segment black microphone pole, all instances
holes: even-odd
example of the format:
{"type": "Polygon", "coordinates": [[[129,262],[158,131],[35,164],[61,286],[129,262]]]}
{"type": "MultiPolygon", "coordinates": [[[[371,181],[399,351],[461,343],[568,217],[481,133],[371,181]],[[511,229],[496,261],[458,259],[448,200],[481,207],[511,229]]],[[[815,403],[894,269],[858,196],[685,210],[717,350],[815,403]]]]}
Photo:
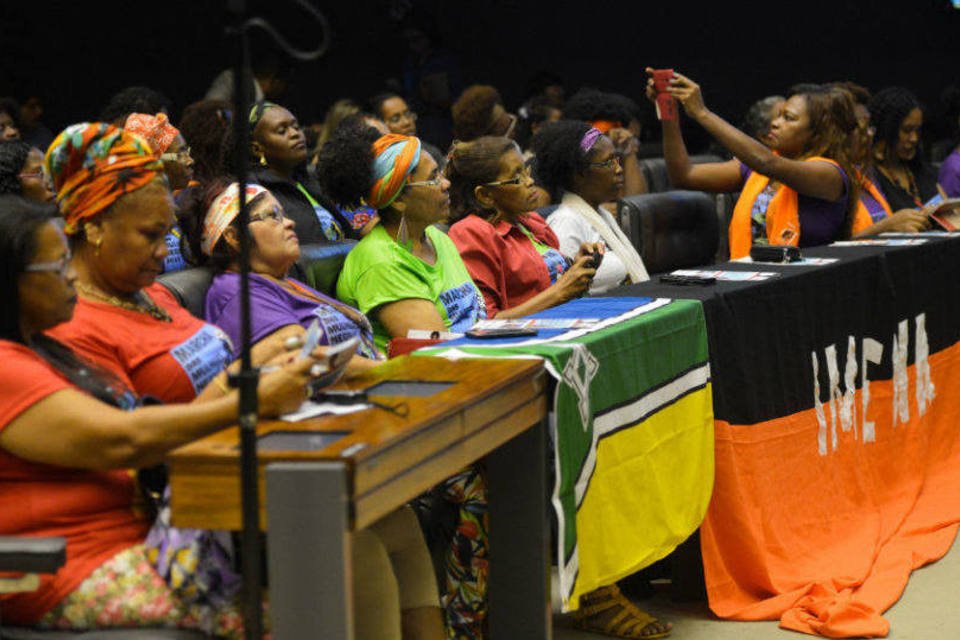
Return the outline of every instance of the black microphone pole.
{"type": "Polygon", "coordinates": [[[233,150],[234,169],[239,191],[240,265],[240,285],[241,369],[231,382],[239,389],[239,417],[241,444],[241,490],[242,512],[241,559],[243,579],[243,604],[245,636],[247,640],[261,640],[263,635],[262,604],[262,548],[259,523],[259,493],[256,428],[258,420],[258,404],[257,391],[259,372],[252,365],[249,283],[250,259],[249,213],[246,200],[246,183],[250,142],[248,116],[252,103],[251,95],[252,81],[245,23],[245,0],[227,0],[232,22],[230,30],[236,50],[233,71],[234,104],[233,129],[235,146],[233,150]]]}
{"type": "Polygon", "coordinates": [[[243,527],[241,538],[241,561],[243,573],[243,603],[245,638],[249,640],[262,640],[263,630],[262,605],[262,548],[259,523],[259,493],[256,428],[258,420],[258,404],[257,391],[259,371],[252,366],[249,282],[251,241],[248,228],[249,218],[245,190],[250,150],[249,112],[252,106],[253,82],[247,38],[247,29],[257,27],[268,33],[283,50],[293,58],[302,61],[316,60],[326,52],[330,41],[330,26],[324,15],[307,0],[292,1],[316,22],[320,42],[315,50],[305,51],[295,49],[267,21],[257,17],[247,19],[246,14],[246,0],[226,0],[231,23],[226,30],[235,48],[233,72],[234,103],[233,126],[233,168],[239,187],[239,211],[238,218],[240,229],[241,371],[229,380],[239,391],[239,418],[241,442],[241,494],[243,527]]]}

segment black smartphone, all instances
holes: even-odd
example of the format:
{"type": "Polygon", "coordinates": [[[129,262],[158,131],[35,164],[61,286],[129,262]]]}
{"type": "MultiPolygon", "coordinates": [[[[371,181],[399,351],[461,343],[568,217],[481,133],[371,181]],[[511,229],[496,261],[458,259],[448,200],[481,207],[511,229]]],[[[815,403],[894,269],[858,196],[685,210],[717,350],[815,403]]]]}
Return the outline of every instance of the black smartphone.
{"type": "Polygon", "coordinates": [[[590,268],[597,269],[599,268],[602,262],[603,258],[603,254],[599,250],[595,250],[592,254],[592,257],[586,262],[586,266],[590,268]]]}
{"type": "Polygon", "coordinates": [[[696,285],[710,285],[715,284],[717,278],[706,276],[696,276],[672,274],[665,274],[660,276],[659,280],[661,283],[685,286],[696,285]]]}
{"type": "Polygon", "coordinates": [[[494,328],[490,329],[471,329],[466,332],[466,336],[475,339],[491,339],[513,337],[517,337],[536,336],[538,332],[536,329],[528,328],[494,328]]]}

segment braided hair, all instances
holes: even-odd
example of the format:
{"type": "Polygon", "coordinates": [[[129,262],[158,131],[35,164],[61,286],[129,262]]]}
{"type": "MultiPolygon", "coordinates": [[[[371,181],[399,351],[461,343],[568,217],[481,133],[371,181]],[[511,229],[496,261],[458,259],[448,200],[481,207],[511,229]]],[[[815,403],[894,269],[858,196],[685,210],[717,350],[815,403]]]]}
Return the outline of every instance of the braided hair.
{"type": "Polygon", "coordinates": [[[30,145],[18,139],[0,141],[0,195],[7,194],[22,195],[22,187],[19,176],[27,160],[31,148],[30,145]]]}
{"type": "MultiPolygon", "coordinates": [[[[887,153],[896,148],[898,142],[900,129],[903,120],[915,109],[922,107],[914,94],[904,87],[888,87],[876,93],[871,99],[868,106],[871,116],[871,122],[876,131],[874,146],[883,144],[887,153]]],[[[912,169],[917,169],[921,162],[921,154],[919,150],[912,160],[905,164],[912,169]]]]}

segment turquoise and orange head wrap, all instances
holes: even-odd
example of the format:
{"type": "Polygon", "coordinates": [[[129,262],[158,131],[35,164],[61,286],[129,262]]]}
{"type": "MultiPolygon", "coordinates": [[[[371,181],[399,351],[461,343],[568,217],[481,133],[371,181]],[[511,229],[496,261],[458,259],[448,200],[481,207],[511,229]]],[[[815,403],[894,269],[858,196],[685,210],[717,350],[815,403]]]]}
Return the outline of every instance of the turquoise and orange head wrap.
{"type": "Polygon", "coordinates": [[[375,158],[373,166],[374,182],[366,200],[367,204],[377,209],[385,209],[398,197],[406,183],[409,176],[419,163],[421,154],[421,144],[418,138],[396,134],[385,134],[373,143],[373,151],[375,158]]]}
{"type": "Polygon", "coordinates": [[[48,149],[45,158],[45,170],[52,180],[60,210],[66,222],[65,231],[69,234],[76,233],[82,220],[93,217],[108,208],[122,196],[141,188],[163,174],[163,164],[147,141],[136,135],[105,123],[79,123],[68,127],[58,135],[48,149]]]}

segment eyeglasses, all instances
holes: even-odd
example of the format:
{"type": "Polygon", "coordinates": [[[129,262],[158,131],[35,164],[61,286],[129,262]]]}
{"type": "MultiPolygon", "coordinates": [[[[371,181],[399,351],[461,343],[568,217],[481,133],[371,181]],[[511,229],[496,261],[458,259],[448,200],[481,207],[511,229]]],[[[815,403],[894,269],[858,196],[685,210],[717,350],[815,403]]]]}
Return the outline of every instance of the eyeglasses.
{"type": "Polygon", "coordinates": [[[408,182],[405,187],[422,186],[428,186],[433,187],[440,186],[443,178],[439,173],[435,177],[429,180],[412,182],[408,182]]]}
{"type": "Polygon", "coordinates": [[[58,261],[35,263],[24,266],[24,271],[29,272],[52,272],[57,273],[62,277],[66,277],[68,271],[70,267],[72,256],[68,251],[58,261]]]}
{"type": "Polygon", "coordinates": [[[161,160],[165,162],[178,162],[184,164],[192,160],[191,151],[190,147],[186,147],[175,153],[171,152],[163,153],[161,156],[161,160]]]}
{"type": "Polygon", "coordinates": [[[417,119],[417,114],[409,109],[406,111],[392,115],[386,122],[393,125],[399,124],[402,120],[406,119],[415,122],[417,119]]]}
{"type": "Polygon", "coordinates": [[[531,177],[530,168],[525,166],[515,177],[508,179],[485,183],[481,186],[519,186],[525,183],[531,177]]]}
{"type": "Polygon", "coordinates": [[[612,168],[614,164],[619,165],[622,163],[620,156],[614,155],[604,161],[596,162],[591,162],[587,163],[589,166],[598,168],[607,169],[612,168]]]}
{"type": "Polygon", "coordinates": [[[259,221],[266,221],[270,220],[275,222],[281,224],[285,221],[286,217],[281,207],[277,206],[266,212],[263,212],[255,216],[251,215],[249,219],[251,223],[259,221]]]}

